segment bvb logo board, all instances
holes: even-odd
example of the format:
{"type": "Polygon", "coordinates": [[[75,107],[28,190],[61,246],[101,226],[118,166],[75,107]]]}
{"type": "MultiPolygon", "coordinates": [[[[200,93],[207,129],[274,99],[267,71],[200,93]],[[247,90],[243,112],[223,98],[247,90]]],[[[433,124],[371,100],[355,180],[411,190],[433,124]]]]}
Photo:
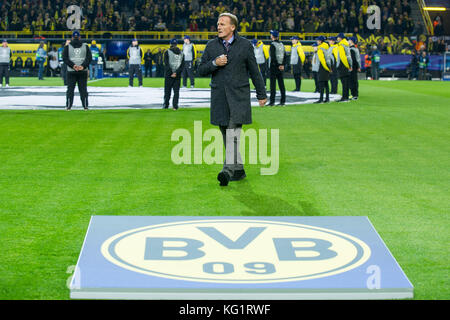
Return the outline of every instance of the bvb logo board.
{"type": "Polygon", "coordinates": [[[413,287],[367,217],[302,217],[296,216],[244,217],[130,216],[92,216],[70,286],[71,298],[130,299],[245,299],[380,299],[413,297],[413,287]]]}
{"type": "Polygon", "coordinates": [[[167,278],[209,282],[244,283],[279,282],[320,278],[345,272],[361,265],[370,257],[370,249],[367,244],[355,237],[333,230],[306,225],[280,222],[233,219],[229,220],[201,220],[164,224],[134,229],[115,235],[104,242],[101,249],[102,255],[111,263],[131,271],[167,278]]]}

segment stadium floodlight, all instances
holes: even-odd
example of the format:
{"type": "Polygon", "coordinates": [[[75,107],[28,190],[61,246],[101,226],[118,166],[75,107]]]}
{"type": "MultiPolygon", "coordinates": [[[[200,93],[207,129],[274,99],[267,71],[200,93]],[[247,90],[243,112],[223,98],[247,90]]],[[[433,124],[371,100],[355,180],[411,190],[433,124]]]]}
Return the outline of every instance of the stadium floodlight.
{"type": "Polygon", "coordinates": [[[430,11],[446,11],[446,8],[444,7],[424,7],[423,10],[430,11]]]}

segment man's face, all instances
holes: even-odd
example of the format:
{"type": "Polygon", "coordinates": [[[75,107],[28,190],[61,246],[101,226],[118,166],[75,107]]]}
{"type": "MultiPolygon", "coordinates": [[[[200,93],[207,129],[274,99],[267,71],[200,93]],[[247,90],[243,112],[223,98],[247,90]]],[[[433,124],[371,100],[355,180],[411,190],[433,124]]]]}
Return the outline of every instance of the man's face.
{"type": "Polygon", "coordinates": [[[2,42],[2,47],[7,47],[7,42],[2,42]]]}
{"type": "Polygon", "coordinates": [[[220,17],[217,24],[218,36],[219,38],[224,39],[228,39],[232,36],[235,29],[235,27],[231,22],[231,18],[226,16],[221,16],[223,17],[220,17]]]}
{"type": "Polygon", "coordinates": [[[295,39],[290,40],[292,41],[292,45],[295,45],[298,41],[295,39]]]}
{"type": "Polygon", "coordinates": [[[132,41],[132,44],[133,46],[137,46],[138,42],[136,41],[132,41]]]}
{"type": "Polygon", "coordinates": [[[184,43],[187,44],[191,43],[190,42],[190,40],[186,38],[185,40],[184,38],[184,43]]]}

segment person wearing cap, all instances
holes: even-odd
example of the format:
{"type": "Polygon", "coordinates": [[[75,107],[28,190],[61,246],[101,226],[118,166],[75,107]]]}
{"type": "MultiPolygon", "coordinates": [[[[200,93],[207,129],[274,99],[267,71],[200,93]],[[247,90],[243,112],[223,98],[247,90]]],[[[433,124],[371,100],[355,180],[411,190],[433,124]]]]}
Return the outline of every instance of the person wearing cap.
{"type": "Polygon", "coordinates": [[[292,36],[291,39],[292,43],[290,61],[292,71],[296,86],[294,91],[295,91],[299,92],[301,88],[301,74],[304,62],[305,62],[305,54],[304,52],[298,36],[292,36]]]}
{"type": "Polygon", "coordinates": [[[315,46],[317,53],[316,51],[317,58],[319,62],[318,77],[317,75],[318,81],[318,87],[320,94],[320,99],[314,103],[325,103],[329,102],[329,88],[328,83],[331,70],[331,63],[329,53],[329,47],[325,40],[326,40],[324,36],[319,36],[317,39],[317,46],[315,46]],[[324,101],[322,98],[325,90],[326,96],[324,101]]]}
{"type": "Polygon", "coordinates": [[[280,91],[281,96],[280,103],[277,105],[281,106],[285,105],[286,97],[286,93],[283,74],[284,74],[284,67],[286,63],[286,54],[284,45],[279,41],[279,32],[276,30],[271,30],[270,33],[272,42],[271,43],[269,51],[269,60],[270,82],[270,99],[269,106],[274,106],[275,102],[276,90],[276,86],[277,80],[280,91]]]}
{"type": "Polygon", "coordinates": [[[36,52],[36,62],[38,65],[38,79],[40,80],[44,80],[43,76],[44,72],[44,65],[47,57],[47,53],[45,49],[44,50],[44,45],[45,45],[43,41],[41,41],[38,48],[36,52]]]}
{"type": "Polygon", "coordinates": [[[174,93],[172,103],[173,109],[176,110],[180,107],[178,104],[182,70],[184,66],[184,53],[179,49],[177,45],[178,43],[177,39],[171,39],[170,42],[170,47],[164,54],[165,75],[164,88],[164,104],[163,108],[168,110],[172,89],[174,93]]]}
{"type": "Polygon", "coordinates": [[[319,93],[319,83],[318,74],[320,66],[320,62],[318,56],[318,46],[317,42],[316,42],[312,44],[313,50],[314,53],[313,53],[311,65],[311,69],[315,87],[314,93],[319,93]]]}
{"type": "Polygon", "coordinates": [[[4,86],[3,85],[3,77],[5,77],[5,87],[9,87],[9,71],[10,63],[12,55],[12,50],[9,48],[8,43],[6,39],[5,38],[2,42],[2,46],[0,48],[0,87],[4,86]]]}
{"type": "Polygon", "coordinates": [[[330,37],[327,39],[329,43],[329,54],[331,65],[330,82],[331,86],[330,93],[333,94],[337,94],[338,86],[338,74],[336,66],[336,64],[338,57],[338,47],[336,44],[336,37],[330,37]]]}
{"type": "Polygon", "coordinates": [[[141,65],[142,60],[143,56],[143,51],[138,44],[138,40],[137,39],[133,39],[132,41],[132,45],[128,48],[127,53],[127,57],[129,60],[129,87],[133,87],[133,85],[134,75],[137,74],[139,83],[139,87],[143,87],[143,81],[141,65]]]}
{"type": "Polygon", "coordinates": [[[343,33],[341,33],[337,36],[338,46],[338,57],[336,65],[341,82],[342,86],[342,97],[338,102],[349,102],[349,81],[350,73],[352,70],[352,60],[351,58],[349,44],[345,37],[343,33]]]}
{"type": "Polygon", "coordinates": [[[100,51],[95,40],[92,40],[90,48],[92,56],[92,60],[89,66],[89,74],[90,80],[97,79],[98,75],[98,60],[100,55],[100,51]]]}
{"type": "Polygon", "coordinates": [[[197,51],[195,45],[191,42],[190,38],[188,35],[184,36],[184,41],[182,50],[183,52],[185,61],[183,69],[183,88],[187,87],[187,79],[189,76],[190,82],[190,88],[194,88],[195,84],[194,69],[194,63],[197,56],[197,51]]]}
{"type": "Polygon", "coordinates": [[[79,31],[75,30],[72,34],[72,39],[69,44],[64,47],[63,56],[63,60],[67,67],[67,81],[66,104],[66,109],[67,111],[71,110],[73,103],[75,86],[78,85],[78,89],[83,108],[84,110],[88,110],[88,93],[87,89],[88,73],[89,64],[91,63],[92,57],[89,46],[81,41],[81,36],[79,31]]]}
{"type": "Polygon", "coordinates": [[[238,20],[236,16],[230,13],[221,13],[217,25],[218,37],[209,41],[205,48],[199,68],[199,76],[211,76],[211,106],[210,110],[211,124],[219,126],[222,134],[226,152],[225,161],[222,171],[216,176],[221,186],[227,186],[230,181],[236,181],[244,179],[246,175],[239,151],[241,130],[243,125],[252,123],[251,93],[249,81],[250,77],[256,90],[256,97],[260,106],[264,106],[267,101],[266,89],[254,54],[252,45],[250,41],[240,36],[237,31],[238,25],[238,20]]]}
{"type": "Polygon", "coordinates": [[[269,56],[269,54],[268,49],[264,46],[263,42],[257,39],[254,39],[251,41],[253,46],[256,60],[265,85],[266,87],[267,75],[267,60],[269,56]]]}
{"type": "Polygon", "coordinates": [[[357,100],[358,98],[359,91],[358,76],[358,72],[361,72],[361,59],[359,50],[356,46],[357,42],[357,38],[355,37],[351,37],[348,42],[349,42],[350,46],[350,53],[352,61],[352,71],[350,72],[349,85],[352,98],[352,100],[357,100]]]}

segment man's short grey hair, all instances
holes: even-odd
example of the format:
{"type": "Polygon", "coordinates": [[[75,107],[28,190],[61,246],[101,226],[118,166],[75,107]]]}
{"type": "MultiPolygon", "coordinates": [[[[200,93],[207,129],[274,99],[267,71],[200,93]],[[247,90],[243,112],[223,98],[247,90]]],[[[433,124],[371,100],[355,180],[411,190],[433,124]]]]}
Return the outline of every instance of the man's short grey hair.
{"type": "Polygon", "coordinates": [[[231,24],[232,24],[236,27],[236,31],[238,27],[238,19],[234,14],[228,13],[227,14],[226,12],[221,14],[220,13],[219,18],[225,16],[229,17],[231,22],[231,24]]]}

